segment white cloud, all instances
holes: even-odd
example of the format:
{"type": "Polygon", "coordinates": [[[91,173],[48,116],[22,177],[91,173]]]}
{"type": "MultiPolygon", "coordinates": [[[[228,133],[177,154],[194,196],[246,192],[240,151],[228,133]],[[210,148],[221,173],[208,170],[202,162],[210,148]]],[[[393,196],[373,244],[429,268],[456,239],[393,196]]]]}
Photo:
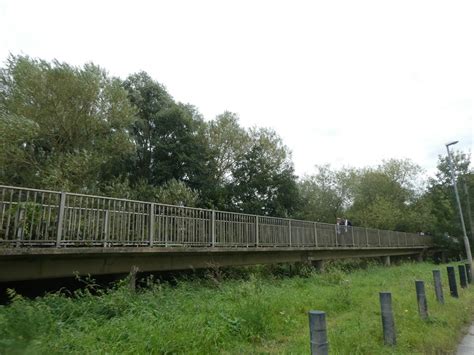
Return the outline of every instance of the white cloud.
{"type": "Polygon", "coordinates": [[[145,70],[166,86],[176,99],[196,105],[208,119],[226,110],[238,112],[244,125],[270,126],[278,131],[292,151],[297,173],[311,172],[314,164],[328,163],[358,166],[379,164],[382,158],[410,158],[430,171],[435,167],[438,154],[445,154],[444,142],[460,139],[459,149],[472,150],[473,137],[474,67],[474,4],[470,1],[357,1],[316,2],[312,1],[236,1],[232,2],[212,1],[100,1],[3,1],[0,5],[0,58],[6,58],[9,53],[22,53],[47,59],[55,58],[75,64],[92,61],[123,77],[139,70],[145,70]]]}

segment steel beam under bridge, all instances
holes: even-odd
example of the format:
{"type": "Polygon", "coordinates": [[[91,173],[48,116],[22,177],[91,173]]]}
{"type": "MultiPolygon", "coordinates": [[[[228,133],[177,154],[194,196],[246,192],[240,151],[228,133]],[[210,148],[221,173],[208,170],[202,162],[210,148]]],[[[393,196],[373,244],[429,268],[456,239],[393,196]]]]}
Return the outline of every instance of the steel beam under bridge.
{"type": "Polygon", "coordinates": [[[16,248],[0,249],[0,282],[67,277],[71,277],[76,274],[83,275],[100,275],[125,273],[129,272],[132,266],[137,266],[140,272],[146,272],[195,269],[219,266],[233,266],[311,261],[333,259],[393,256],[423,255],[428,248],[424,246],[411,246],[409,247],[376,247],[356,248],[350,247],[322,248],[197,248],[169,247],[165,248],[149,247],[64,248],[16,248]]]}

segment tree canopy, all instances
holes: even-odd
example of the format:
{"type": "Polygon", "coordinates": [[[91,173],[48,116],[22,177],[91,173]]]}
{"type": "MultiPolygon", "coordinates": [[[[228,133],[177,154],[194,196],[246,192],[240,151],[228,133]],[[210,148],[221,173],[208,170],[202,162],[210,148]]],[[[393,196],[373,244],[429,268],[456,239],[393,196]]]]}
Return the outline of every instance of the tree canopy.
{"type": "Polygon", "coordinates": [[[135,111],[129,100],[120,80],[109,77],[104,70],[92,64],[77,68],[55,61],[51,63],[22,56],[13,56],[8,59],[4,68],[0,69],[0,132],[2,136],[2,147],[0,157],[3,168],[0,175],[2,180],[11,184],[52,188],[61,188],[75,191],[92,190],[118,173],[124,161],[134,154],[135,147],[128,132],[135,119],[135,111]]]}
{"type": "MultiPolygon", "coordinates": [[[[78,67],[57,61],[50,62],[19,55],[9,57],[0,69],[0,183],[4,184],[90,193],[100,193],[113,196],[274,216],[288,217],[334,223],[337,217],[349,218],[357,226],[455,236],[462,236],[446,157],[439,157],[437,174],[427,180],[420,167],[409,160],[391,159],[373,167],[333,169],[330,165],[316,166],[314,173],[298,178],[295,173],[290,151],[278,134],[270,128],[241,126],[237,113],[226,111],[210,120],[204,118],[193,104],[177,102],[163,85],[145,72],[134,73],[124,80],[110,76],[107,71],[91,63],[78,67]]],[[[469,233],[473,234],[471,203],[474,192],[474,175],[469,155],[464,152],[454,152],[454,162],[463,210],[469,233]]]]}

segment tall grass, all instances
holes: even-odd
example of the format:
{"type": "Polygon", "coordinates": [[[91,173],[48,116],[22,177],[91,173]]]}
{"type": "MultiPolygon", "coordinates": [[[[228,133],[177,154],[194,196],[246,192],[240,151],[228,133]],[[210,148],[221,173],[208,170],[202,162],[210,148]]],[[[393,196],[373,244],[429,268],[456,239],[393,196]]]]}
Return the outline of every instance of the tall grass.
{"type": "Polygon", "coordinates": [[[326,311],[331,352],[335,354],[381,354],[444,353],[454,349],[462,333],[463,328],[472,318],[474,307],[474,288],[460,291],[460,299],[454,299],[449,296],[445,266],[441,266],[446,305],[439,305],[435,302],[431,270],[438,267],[427,263],[388,267],[372,265],[364,269],[351,270],[351,264],[346,264],[319,274],[307,267],[277,267],[265,272],[255,269],[229,277],[216,270],[199,279],[179,280],[173,284],[151,281],[136,294],[131,293],[124,282],[108,289],[101,289],[92,283],[71,295],[55,293],[33,300],[26,299],[10,291],[11,304],[0,307],[0,353],[155,353],[159,354],[268,353],[309,353],[308,311],[314,309],[326,311]],[[383,346],[378,292],[391,291],[398,341],[396,348],[383,346]],[[418,317],[414,282],[417,278],[425,280],[430,317],[426,322],[418,317]]]}

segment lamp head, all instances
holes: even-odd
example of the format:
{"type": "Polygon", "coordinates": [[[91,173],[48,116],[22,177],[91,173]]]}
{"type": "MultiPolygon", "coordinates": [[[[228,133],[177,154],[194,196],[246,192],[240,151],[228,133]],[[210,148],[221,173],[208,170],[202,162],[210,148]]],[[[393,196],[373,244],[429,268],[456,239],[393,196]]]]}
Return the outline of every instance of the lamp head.
{"type": "Polygon", "coordinates": [[[446,147],[459,143],[458,142],[460,141],[454,141],[450,142],[446,144],[445,143],[446,147]]]}

